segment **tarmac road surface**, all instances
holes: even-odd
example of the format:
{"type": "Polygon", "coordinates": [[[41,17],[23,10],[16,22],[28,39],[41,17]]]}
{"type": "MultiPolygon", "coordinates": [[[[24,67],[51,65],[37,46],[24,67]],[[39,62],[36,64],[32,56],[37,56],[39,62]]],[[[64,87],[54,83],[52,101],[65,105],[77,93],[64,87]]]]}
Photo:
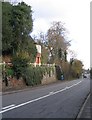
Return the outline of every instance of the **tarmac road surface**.
{"type": "Polygon", "coordinates": [[[52,85],[41,86],[34,89],[31,89],[27,91],[19,92],[11,94],[7,94],[2,96],[2,102],[3,104],[1,109],[0,112],[1,113],[3,118],[73,118],[75,119],[79,112],[83,104],[83,103],[90,91],[90,79],[88,78],[84,78],[86,79],[79,79],[71,81],[68,81],[51,84],[52,85]]]}

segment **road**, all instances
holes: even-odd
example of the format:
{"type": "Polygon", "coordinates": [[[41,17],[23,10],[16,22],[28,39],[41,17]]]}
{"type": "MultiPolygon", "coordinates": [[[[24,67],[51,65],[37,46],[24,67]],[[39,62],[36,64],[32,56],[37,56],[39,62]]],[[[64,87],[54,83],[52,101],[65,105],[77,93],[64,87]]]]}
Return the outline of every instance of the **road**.
{"type": "Polygon", "coordinates": [[[75,119],[85,99],[90,91],[90,80],[87,78],[83,79],[77,79],[77,80],[61,82],[48,85],[44,86],[41,86],[34,89],[29,89],[31,90],[16,93],[4,95],[2,97],[3,105],[1,111],[0,109],[0,114],[2,114],[2,117],[5,118],[73,118],[75,119]]]}

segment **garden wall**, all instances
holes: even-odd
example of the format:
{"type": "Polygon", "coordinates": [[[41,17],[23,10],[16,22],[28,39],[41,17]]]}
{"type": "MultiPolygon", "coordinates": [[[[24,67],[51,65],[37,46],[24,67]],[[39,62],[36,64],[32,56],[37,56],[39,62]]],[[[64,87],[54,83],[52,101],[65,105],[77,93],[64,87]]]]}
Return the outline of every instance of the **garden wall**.
{"type": "Polygon", "coordinates": [[[21,88],[19,89],[24,88],[28,86],[33,86],[37,85],[42,84],[42,85],[47,84],[54,82],[58,81],[57,80],[56,77],[56,73],[55,66],[50,66],[44,65],[46,66],[41,66],[33,67],[35,66],[30,66],[25,73],[24,76],[26,78],[25,80],[22,76],[18,81],[16,78],[16,77],[11,78],[13,79],[8,79],[8,86],[5,85],[5,81],[2,82],[2,90],[5,91],[5,90],[15,88],[13,89],[21,88]]]}

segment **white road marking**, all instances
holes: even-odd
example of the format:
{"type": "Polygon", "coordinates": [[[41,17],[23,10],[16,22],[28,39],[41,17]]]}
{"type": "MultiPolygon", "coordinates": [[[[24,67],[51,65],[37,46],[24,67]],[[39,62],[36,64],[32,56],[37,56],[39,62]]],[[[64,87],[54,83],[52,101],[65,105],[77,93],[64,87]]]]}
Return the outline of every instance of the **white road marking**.
{"type": "Polygon", "coordinates": [[[26,105],[30,103],[35,102],[39,100],[43,99],[52,95],[55,95],[56,94],[64,91],[71,88],[72,87],[73,87],[81,83],[83,81],[81,81],[68,87],[65,87],[65,88],[55,92],[51,92],[48,94],[44,96],[37,98],[33,100],[31,100],[27,102],[14,106],[4,110],[0,111],[0,113],[3,113],[11,110],[22,106],[26,105]]]}
{"type": "Polygon", "coordinates": [[[53,91],[49,93],[50,95],[54,93],[53,91]]]}
{"type": "Polygon", "coordinates": [[[0,113],[3,113],[16,108],[23,106],[36,101],[40,100],[49,96],[51,95],[49,94],[44,96],[43,96],[33,100],[20,104],[10,108],[6,109],[2,111],[0,111],[0,113]]]}
{"type": "Polygon", "coordinates": [[[53,93],[53,95],[66,90],[71,88],[72,87],[73,87],[81,83],[83,81],[81,81],[68,87],[67,85],[64,89],[62,89],[53,93]]]}
{"type": "Polygon", "coordinates": [[[4,109],[2,110],[7,109],[11,107],[15,106],[15,104],[14,104],[1,108],[4,109]]]}

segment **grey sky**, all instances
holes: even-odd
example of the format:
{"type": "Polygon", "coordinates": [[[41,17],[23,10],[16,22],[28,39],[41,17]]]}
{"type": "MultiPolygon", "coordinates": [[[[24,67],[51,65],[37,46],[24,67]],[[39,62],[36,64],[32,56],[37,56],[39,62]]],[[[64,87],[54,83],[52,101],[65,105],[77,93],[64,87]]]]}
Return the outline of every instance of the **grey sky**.
{"type": "MultiPolygon", "coordinates": [[[[69,38],[72,39],[71,45],[70,49],[74,50],[76,52],[77,56],[78,59],[82,60],[85,66],[85,68],[88,68],[90,65],[90,0],[17,0],[18,1],[23,1],[27,3],[28,5],[32,6],[33,13],[34,25],[32,35],[37,35],[41,32],[47,32],[48,28],[51,26],[51,22],[56,21],[60,21],[64,23],[65,23],[65,27],[68,29],[69,33],[69,38]]],[[[15,1],[15,0],[11,0],[11,1],[15,1]]]]}

